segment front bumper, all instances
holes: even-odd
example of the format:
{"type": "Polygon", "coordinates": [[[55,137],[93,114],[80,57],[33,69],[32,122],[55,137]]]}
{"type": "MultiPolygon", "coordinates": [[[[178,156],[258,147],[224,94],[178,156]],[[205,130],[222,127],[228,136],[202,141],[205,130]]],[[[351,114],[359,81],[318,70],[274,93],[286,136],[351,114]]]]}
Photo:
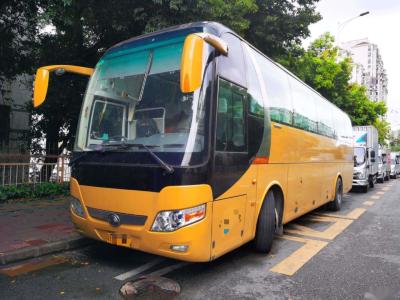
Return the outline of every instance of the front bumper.
{"type": "Polygon", "coordinates": [[[368,179],[353,179],[352,185],[355,186],[367,186],[369,183],[368,179]]]}
{"type": "Polygon", "coordinates": [[[212,197],[211,188],[206,185],[191,186],[183,187],[167,187],[158,193],[138,191],[132,191],[81,186],[75,179],[71,179],[71,195],[83,202],[85,213],[85,218],[80,217],[71,210],[71,218],[78,231],[84,235],[114,245],[126,247],[141,251],[185,261],[200,262],[211,261],[211,239],[212,197]],[[200,221],[181,228],[173,232],[154,232],[150,230],[156,215],[159,211],[192,207],[206,203],[206,217],[200,221]],[[122,224],[117,227],[112,226],[107,222],[91,216],[88,211],[87,207],[100,207],[105,210],[112,211],[134,212],[148,217],[143,225],[136,225],[122,224]],[[179,252],[171,250],[172,245],[183,245],[188,246],[187,252],[179,252]]]}

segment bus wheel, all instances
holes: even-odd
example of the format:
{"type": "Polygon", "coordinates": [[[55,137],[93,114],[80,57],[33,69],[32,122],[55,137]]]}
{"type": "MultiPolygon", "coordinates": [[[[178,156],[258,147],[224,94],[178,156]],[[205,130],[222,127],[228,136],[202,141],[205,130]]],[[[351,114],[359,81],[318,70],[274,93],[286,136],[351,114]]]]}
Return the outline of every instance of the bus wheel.
{"type": "Polygon", "coordinates": [[[260,213],[257,224],[256,233],[254,244],[255,248],[258,252],[267,253],[271,250],[275,229],[275,198],[273,192],[269,190],[261,208],[260,213]]]}
{"type": "Polygon", "coordinates": [[[343,196],[343,186],[341,178],[339,177],[337,180],[336,184],[335,197],[333,201],[332,201],[328,204],[328,208],[333,211],[339,211],[341,208],[343,196]]]}

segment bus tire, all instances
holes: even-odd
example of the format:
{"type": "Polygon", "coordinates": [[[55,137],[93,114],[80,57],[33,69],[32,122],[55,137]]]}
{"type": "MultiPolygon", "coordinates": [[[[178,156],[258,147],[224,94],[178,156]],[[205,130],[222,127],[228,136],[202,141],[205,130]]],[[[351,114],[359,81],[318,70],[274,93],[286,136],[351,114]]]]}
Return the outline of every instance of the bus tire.
{"type": "Polygon", "coordinates": [[[339,211],[341,208],[343,197],[343,186],[342,179],[339,177],[337,180],[335,190],[335,196],[334,200],[328,203],[328,209],[332,211],[339,211]]]}
{"type": "Polygon", "coordinates": [[[262,205],[257,223],[256,234],[254,242],[254,245],[257,252],[268,253],[271,249],[273,241],[275,229],[275,200],[274,193],[270,190],[267,194],[265,199],[262,205]]]}

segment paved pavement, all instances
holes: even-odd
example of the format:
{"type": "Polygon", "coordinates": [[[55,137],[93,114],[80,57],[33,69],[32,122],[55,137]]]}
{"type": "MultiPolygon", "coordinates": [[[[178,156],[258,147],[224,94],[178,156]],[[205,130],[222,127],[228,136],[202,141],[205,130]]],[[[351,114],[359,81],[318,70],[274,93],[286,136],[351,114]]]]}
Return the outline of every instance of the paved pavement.
{"type": "Polygon", "coordinates": [[[0,246],[0,265],[23,258],[23,259],[38,256],[44,253],[50,253],[59,250],[69,248],[70,245],[79,241],[81,237],[75,233],[74,228],[69,216],[68,202],[66,198],[50,199],[52,200],[40,199],[22,202],[14,202],[0,204],[0,235],[1,239],[0,246]]]}
{"type": "Polygon", "coordinates": [[[81,249],[35,259],[0,268],[0,299],[88,299],[92,298],[105,299],[122,299],[118,292],[123,284],[144,275],[163,276],[176,281],[181,287],[180,299],[400,299],[400,180],[392,180],[388,183],[379,184],[367,194],[359,193],[351,193],[345,197],[342,211],[333,214],[322,209],[314,212],[285,226],[285,235],[275,240],[272,252],[268,255],[256,254],[249,243],[213,262],[197,264],[184,263],[102,243],[97,243],[81,249]]]}

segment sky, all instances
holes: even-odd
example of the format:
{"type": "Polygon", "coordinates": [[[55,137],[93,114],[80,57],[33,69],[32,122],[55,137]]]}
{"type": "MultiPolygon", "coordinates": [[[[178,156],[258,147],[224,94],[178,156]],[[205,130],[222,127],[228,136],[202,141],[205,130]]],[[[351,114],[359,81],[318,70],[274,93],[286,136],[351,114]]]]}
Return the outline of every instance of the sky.
{"type": "Polygon", "coordinates": [[[344,42],[367,37],[369,41],[377,45],[380,51],[384,65],[388,75],[388,120],[391,124],[392,129],[400,129],[400,22],[400,0],[321,0],[317,5],[317,11],[322,15],[322,20],[317,23],[310,25],[311,36],[303,42],[306,46],[313,40],[317,38],[325,32],[329,32],[336,36],[338,25],[348,19],[366,11],[371,13],[367,15],[356,19],[347,24],[340,33],[340,42],[344,42]]]}

